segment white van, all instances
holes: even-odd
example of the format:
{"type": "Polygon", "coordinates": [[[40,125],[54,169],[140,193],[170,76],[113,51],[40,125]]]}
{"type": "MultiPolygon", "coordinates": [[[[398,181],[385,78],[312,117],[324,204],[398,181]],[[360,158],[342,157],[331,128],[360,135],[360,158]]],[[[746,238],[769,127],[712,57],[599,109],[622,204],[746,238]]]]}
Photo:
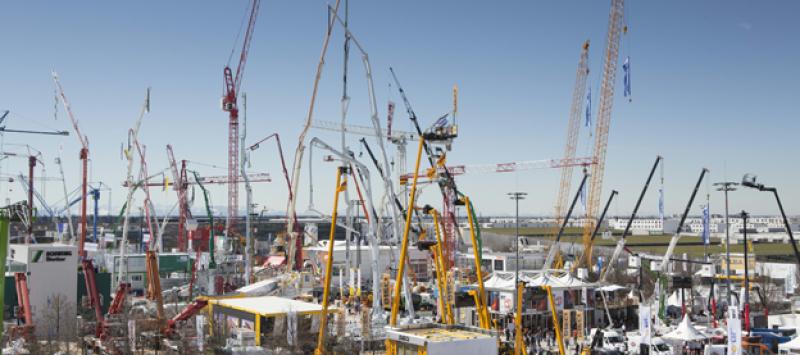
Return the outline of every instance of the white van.
{"type": "MultiPolygon", "coordinates": [[[[627,345],[624,338],[621,333],[614,330],[608,329],[604,329],[600,331],[602,331],[603,335],[602,348],[606,350],[613,350],[618,351],[623,353],[627,353],[627,345]]],[[[597,328],[593,328],[590,332],[589,341],[591,342],[594,338],[597,328]]]]}
{"type": "MultiPolygon", "coordinates": [[[[672,355],[673,353],[671,346],[665,342],[662,338],[658,337],[651,338],[650,355],[672,355]]],[[[629,353],[634,354],[639,354],[640,348],[640,342],[641,336],[637,335],[633,335],[628,338],[628,345],[629,353]]]]}

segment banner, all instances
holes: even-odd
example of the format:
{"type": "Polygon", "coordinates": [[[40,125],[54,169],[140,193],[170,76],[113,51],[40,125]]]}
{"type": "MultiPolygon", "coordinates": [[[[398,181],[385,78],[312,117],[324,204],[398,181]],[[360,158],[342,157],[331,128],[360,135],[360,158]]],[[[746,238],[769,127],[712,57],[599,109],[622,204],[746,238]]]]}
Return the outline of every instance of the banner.
{"type": "Polygon", "coordinates": [[[709,218],[710,220],[709,211],[709,206],[707,203],[703,208],[703,217],[702,224],[703,228],[702,233],[702,238],[704,245],[708,245],[710,241],[709,218]]]}
{"type": "Polygon", "coordinates": [[[630,100],[631,94],[631,69],[630,58],[628,55],[625,59],[622,67],[624,71],[624,75],[623,84],[624,86],[623,95],[630,100]]]}
{"type": "Polygon", "coordinates": [[[648,345],[648,349],[651,342],[651,334],[652,330],[650,308],[649,306],[642,303],[639,306],[639,332],[641,337],[640,340],[640,344],[648,345]]]}
{"type": "Polygon", "coordinates": [[[591,86],[589,86],[588,89],[585,107],[586,105],[585,116],[585,126],[590,128],[591,124],[591,113],[592,109],[591,100],[591,86]]]}
{"type": "Polygon", "coordinates": [[[514,298],[513,293],[509,292],[499,292],[499,313],[511,313],[513,309],[514,298]]]}
{"type": "Polygon", "coordinates": [[[563,310],[562,323],[563,327],[563,337],[566,338],[570,338],[572,334],[571,333],[571,311],[569,310],[563,310]]]}
{"type": "Polygon", "coordinates": [[[742,355],[742,345],[741,338],[742,334],[741,321],[738,317],[739,312],[737,307],[730,306],[729,309],[729,317],[727,321],[728,340],[727,347],[727,355],[742,355]]]}
{"type": "Polygon", "coordinates": [[[585,322],[584,317],[584,311],[578,310],[576,310],[576,321],[577,339],[581,341],[584,337],[585,322]]]}

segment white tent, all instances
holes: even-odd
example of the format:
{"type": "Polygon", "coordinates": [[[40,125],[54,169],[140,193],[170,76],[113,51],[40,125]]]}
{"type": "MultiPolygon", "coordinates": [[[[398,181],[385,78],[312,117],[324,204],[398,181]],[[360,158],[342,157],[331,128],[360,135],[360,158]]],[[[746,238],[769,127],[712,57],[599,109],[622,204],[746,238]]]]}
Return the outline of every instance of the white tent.
{"type": "Polygon", "coordinates": [[[627,289],[626,287],[614,284],[610,284],[599,288],[597,290],[605,292],[613,292],[621,290],[627,289]]]}
{"type": "Polygon", "coordinates": [[[683,319],[676,329],[662,336],[662,338],[674,341],[685,342],[696,341],[700,341],[704,340],[708,337],[703,334],[694,327],[689,319],[688,315],[683,317],[683,319]]]}
{"type": "Polygon", "coordinates": [[[514,273],[508,272],[501,272],[495,271],[489,278],[484,281],[484,288],[491,290],[498,291],[504,291],[513,292],[515,288],[514,281],[515,278],[514,273]]]}

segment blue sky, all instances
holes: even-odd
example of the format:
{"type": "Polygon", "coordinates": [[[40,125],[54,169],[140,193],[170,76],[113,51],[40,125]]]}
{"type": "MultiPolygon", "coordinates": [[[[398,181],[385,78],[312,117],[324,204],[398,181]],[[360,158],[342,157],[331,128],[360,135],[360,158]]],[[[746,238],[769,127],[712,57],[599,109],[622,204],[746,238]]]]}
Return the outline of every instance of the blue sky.
{"type": "MultiPolygon", "coordinates": [[[[666,211],[681,212],[701,167],[711,168],[710,181],[739,180],[744,172],[756,172],[765,183],[779,187],[789,214],[799,212],[795,137],[799,127],[798,89],[800,52],[795,44],[800,33],[800,2],[703,1],[627,2],[626,18],[630,31],[623,41],[621,54],[632,57],[633,102],[617,97],[612,118],[603,200],[612,187],[621,193],[610,213],[628,215],[655,155],[665,156],[666,211]]],[[[0,61],[0,108],[13,111],[6,123],[8,128],[72,129],[61,106],[54,121],[51,70],[56,68],[91,148],[93,177],[115,187],[111,198],[115,209],[122,204],[125,163],[120,157],[120,147],[137,115],[147,86],[152,87],[152,110],[143,123],[140,139],[147,147],[150,172],[167,168],[165,144],[173,144],[177,158],[226,166],[227,115],[219,109],[222,75],[248,2],[238,1],[4,2],[0,7],[0,40],[4,49],[0,61]]],[[[451,86],[458,83],[460,135],[449,158],[450,163],[489,163],[554,158],[562,152],[573,83],[581,42],[591,40],[589,81],[594,97],[598,96],[609,1],[511,1],[496,3],[461,1],[352,1],[350,5],[351,29],[370,54],[381,118],[388,99],[401,103],[396,91],[389,89],[389,66],[395,67],[415,109],[426,125],[451,108],[451,86]]],[[[315,69],[325,31],[326,1],[263,1],[242,89],[248,94],[248,142],[279,131],[290,162],[308,106],[315,69]]],[[[463,176],[458,182],[483,214],[507,214],[514,210],[505,193],[516,189],[530,193],[520,206],[524,214],[546,214],[551,212],[560,176],[555,169],[515,173],[463,176]]],[[[5,151],[23,151],[13,144],[28,144],[43,152],[47,176],[59,176],[53,160],[61,150],[69,189],[79,184],[78,139],[5,134],[3,141],[5,151]]],[[[336,28],[327,57],[315,118],[338,121],[342,70],[342,30],[336,28]]],[[[252,170],[271,172],[274,182],[255,187],[255,202],[272,210],[284,209],[286,195],[275,150],[271,144],[254,153],[252,170]]],[[[368,125],[367,93],[362,65],[354,50],[350,62],[350,123],[368,125]]],[[[331,209],[334,166],[315,156],[315,206],[324,212],[331,209]]],[[[771,197],[750,190],[733,194],[732,209],[763,213],[777,213],[771,197]]],[[[2,174],[16,174],[27,168],[24,159],[9,158],[1,162],[2,174]]],[[[0,197],[24,199],[19,184],[0,183],[0,197]]],[[[175,203],[175,192],[152,191],[157,205],[167,207],[175,203]]],[[[308,176],[304,170],[298,205],[301,210],[308,206],[308,176]]],[[[704,183],[701,194],[711,191],[712,212],[721,213],[721,195],[704,183]]],[[[44,191],[50,203],[61,197],[60,183],[49,182],[44,191]]],[[[654,188],[643,205],[642,213],[657,213],[657,198],[654,188]]],[[[338,146],[337,134],[312,130],[312,134],[338,146]]],[[[213,204],[225,205],[225,189],[213,188],[213,204]]],[[[404,111],[399,107],[396,128],[411,129],[404,111]]],[[[225,170],[194,165],[206,175],[225,175],[225,170]]],[[[438,194],[429,188],[422,200],[438,204],[438,194]]],[[[589,152],[586,134],[582,135],[579,155],[589,152]]],[[[621,95],[621,70],[616,85],[621,95]]],[[[356,136],[351,142],[359,154],[356,136]]]]}

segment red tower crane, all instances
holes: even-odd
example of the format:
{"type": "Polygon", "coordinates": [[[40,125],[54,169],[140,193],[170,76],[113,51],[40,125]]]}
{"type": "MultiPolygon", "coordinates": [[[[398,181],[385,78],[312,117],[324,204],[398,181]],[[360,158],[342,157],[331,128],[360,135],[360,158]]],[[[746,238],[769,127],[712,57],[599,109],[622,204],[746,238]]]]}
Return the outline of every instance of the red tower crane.
{"type": "MultiPolygon", "coordinates": [[[[100,337],[104,336],[105,326],[105,321],[103,313],[98,290],[96,284],[94,266],[92,260],[87,258],[84,246],[86,238],[87,228],[87,198],[81,198],[81,205],[80,234],[78,246],[78,255],[82,265],[87,292],[90,298],[90,304],[94,308],[96,319],[96,325],[95,336],[100,337]]],[[[57,72],[53,72],[52,76],[59,92],[59,96],[72,124],[81,145],[80,156],[82,163],[82,192],[81,196],[87,196],[87,166],[89,153],[88,142],[87,138],[80,132],[78,123],[73,114],[70,106],[59,80],[57,72]]]]}
{"type": "MultiPolygon", "coordinates": [[[[239,180],[239,133],[238,110],[237,100],[246,62],[260,3],[260,0],[251,0],[249,20],[243,41],[243,46],[241,51],[238,65],[236,69],[235,78],[230,66],[226,65],[224,69],[224,77],[225,91],[222,101],[222,109],[229,113],[228,159],[228,180],[234,182],[239,180]]],[[[232,183],[228,185],[228,208],[226,228],[230,230],[231,222],[235,219],[238,214],[238,183],[232,183]]]]}

